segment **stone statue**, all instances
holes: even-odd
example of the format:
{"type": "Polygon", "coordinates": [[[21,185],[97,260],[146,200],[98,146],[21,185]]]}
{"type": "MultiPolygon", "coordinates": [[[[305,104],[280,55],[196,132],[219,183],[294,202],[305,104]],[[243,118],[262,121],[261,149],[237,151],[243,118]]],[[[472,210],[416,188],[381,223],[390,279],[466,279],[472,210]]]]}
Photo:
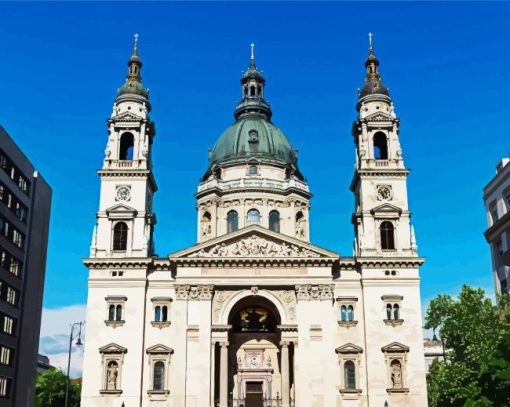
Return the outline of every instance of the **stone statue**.
{"type": "Polygon", "coordinates": [[[305,227],[304,223],[305,223],[304,217],[302,217],[298,219],[296,223],[296,236],[299,238],[304,238],[305,234],[305,227]]]}
{"type": "Polygon", "coordinates": [[[209,237],[211,233],[211,220],[206,217],[205,217],[202,222],[202,236],[205,237],[209,237]]]}
{"type": "Polygon", "coordinates": [[[117,390],[117,389],[118,367],[116,362],[110,362],[107,369],[107,390],[117,390]]]}
{"type": "Polygon", "coordinates": [[[391,365],[391,377],[393,388],[398,389],[398,388],[402,388],[402,371],[400,362],[396,361],[393,361],[391,365]]]}

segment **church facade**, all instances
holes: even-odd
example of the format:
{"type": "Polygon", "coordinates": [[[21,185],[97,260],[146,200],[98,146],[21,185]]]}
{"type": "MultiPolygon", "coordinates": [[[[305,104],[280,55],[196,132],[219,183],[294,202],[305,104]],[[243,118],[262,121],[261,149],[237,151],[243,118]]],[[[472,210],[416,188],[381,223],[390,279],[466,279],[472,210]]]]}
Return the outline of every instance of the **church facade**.
{"type": "Polygon", "coordinates": [[[217,140],[197,189],[197,244],[165,257],[154,256],[153,235],[156,219],[152,206],[157,187],[151,157],[156,128],[150,118],[151,105],[140,75],[142,66],[136,43],[125,84],[119,90],[108,125],[108,139],[102,168],[98,171],[101,184],[100,203],[89,256],[84,262],[89,271],[89,284],[82,395],[82,407],[119,407],[152,406],[185,407],[244,407],[427,406],[420,295],[419,267],[425,262],[418,254],[408,206],[406,181],[408,174],[399,140],[399,123],[391,97],[379,74],[379,63],[370,44],[365,83],[359,93],[356,107],[358,114],[352,128],[356,158],[354,174],[350,188],[354,196],[354,255],[348,258],[310,243],[310,190],[306,179],[298,166],[297,155],[286,136],[273,124],[271,107],[265,99],[265,78],[256,65],[252,47],[251,63],[241,78],[241,99],[235,111],[235,121],[217,140]]]}

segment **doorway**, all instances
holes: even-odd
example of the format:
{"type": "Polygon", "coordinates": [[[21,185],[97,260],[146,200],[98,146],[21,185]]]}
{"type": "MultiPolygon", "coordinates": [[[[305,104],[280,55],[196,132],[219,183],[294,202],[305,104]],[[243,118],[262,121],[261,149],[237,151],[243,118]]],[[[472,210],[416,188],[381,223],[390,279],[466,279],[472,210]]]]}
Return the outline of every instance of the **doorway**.
{"type": "Polygon", "coordinates": [[[246,382],[246,400],[245,398],[246,407],[263,407],[263,382],[246,382]]]}

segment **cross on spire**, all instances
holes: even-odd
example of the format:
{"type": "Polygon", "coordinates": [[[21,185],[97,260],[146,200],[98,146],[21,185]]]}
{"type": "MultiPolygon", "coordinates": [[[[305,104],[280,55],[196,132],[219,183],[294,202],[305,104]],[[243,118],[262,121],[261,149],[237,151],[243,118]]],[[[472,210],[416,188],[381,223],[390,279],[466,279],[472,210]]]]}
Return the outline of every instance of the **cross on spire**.
{"type": "Polygon", "coordinates": [[[134,35],[134,48],[137,49],[138,47],[138,41],[139,35],[140,34],[136,33],[134,35]]]}

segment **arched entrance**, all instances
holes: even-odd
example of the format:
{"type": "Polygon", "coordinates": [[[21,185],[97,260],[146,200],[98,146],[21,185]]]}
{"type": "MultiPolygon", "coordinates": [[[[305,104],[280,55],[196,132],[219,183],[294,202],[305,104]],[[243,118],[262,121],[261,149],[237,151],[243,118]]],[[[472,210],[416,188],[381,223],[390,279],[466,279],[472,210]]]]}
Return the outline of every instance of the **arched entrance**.
{"type": "Polygon", "coordinates": [[[248,295],[238,300],[231,308],[228,315],[228,347],[217,346],[215,360],[224,361],[228,369],[223,369],[223,362],[216,366],[216,399],[220,407],[289,407],[289,393],[293,379],[293,370],[291,361],[293,357],[293,347],[286,342],[282,342],[281,322],[282,318],[278,309],[272,301],[260,295],[248,295]],[[222,395],[222,391],[227,394],[227,401],[222,395]],[[222,381],[227,382],[222,390],[222,381]]]}

